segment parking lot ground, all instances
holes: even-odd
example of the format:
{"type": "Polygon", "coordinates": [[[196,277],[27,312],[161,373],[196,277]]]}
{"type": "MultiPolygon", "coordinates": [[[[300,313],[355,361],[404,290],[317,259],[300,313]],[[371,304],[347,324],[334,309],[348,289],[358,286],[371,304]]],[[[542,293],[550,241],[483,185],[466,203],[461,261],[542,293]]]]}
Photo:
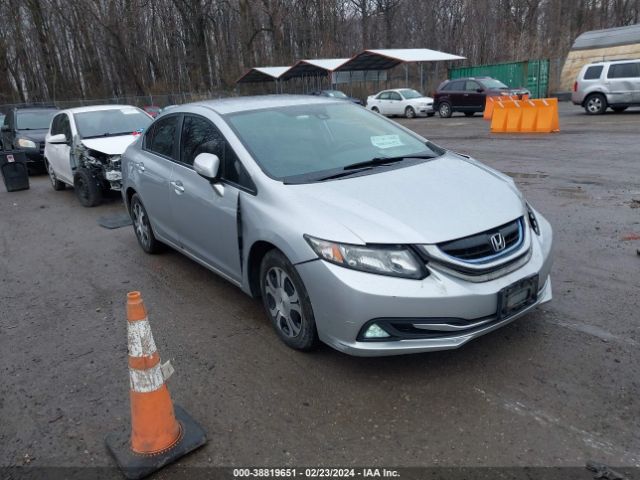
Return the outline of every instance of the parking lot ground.
{"type": "Polygon", "coordinates": [[[489,134],[489,125],[479,117],[434,118],[398,121],[445,147],[470,155],[512,176],[533,205],[551,221],[555,233],[554,301],[524,318],[453,351],[384,358],[353,358],[324,347],[308,355],[290,350],[277,340],[258,302],[174,250],[152,257],[140,251],[131,227],[107,230],[97,225],[97,217],[122,211],[118,197],[93,210],[80,207],[71,189],[53,192],[46,176],[31,177],[31,190],[0,195],[0,466],[113,466],[103,444],[107,432],[129,428],[125,295],[130,290],[142,291],[161,358],[171,360],[177,372],[168,382],[174,401],[187,409],[208,431],[210,443],[181,462],[185,465],[211,466],[286,465],[505,466],[583,466],[588,459],[619,466],[640,466],[640,335],[639,330],[640,236],[640,110],[589,118],[577,107],[561,103],[561,133],[537,135],[489,134]]]}

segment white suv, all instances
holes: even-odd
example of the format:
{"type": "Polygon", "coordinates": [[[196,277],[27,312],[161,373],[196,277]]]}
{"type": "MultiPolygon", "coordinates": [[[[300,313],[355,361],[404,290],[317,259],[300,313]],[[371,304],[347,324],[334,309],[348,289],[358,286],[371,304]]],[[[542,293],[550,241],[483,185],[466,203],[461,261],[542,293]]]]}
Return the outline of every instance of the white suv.
{"type": "Polygon", "coordinates": [[[580,72],[573,87],[572,102],[585,108],[586,114],[603,114],[609,106],[615,112],[621,112],[632,106],[640,106],[640,59],[630,60],[606,61],[585,65],[580,72]]]}

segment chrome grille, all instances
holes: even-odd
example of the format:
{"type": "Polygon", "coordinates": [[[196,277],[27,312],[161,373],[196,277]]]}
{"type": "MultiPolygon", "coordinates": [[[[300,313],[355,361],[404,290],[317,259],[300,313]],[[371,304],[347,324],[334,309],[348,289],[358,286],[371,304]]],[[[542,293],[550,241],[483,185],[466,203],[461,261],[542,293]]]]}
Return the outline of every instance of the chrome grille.
{"type": "Polygon", "coordinates": [[[518,219],[493,229],[466,237],[438,244],[438,248],[444,253],[449,256],[468,263],[480,263],[493,260],[499,257],[507,255],[517,249],[523,241],[524,233],[523,218],[518,219]],[[491,241],[492,237],[498,234],[502,236],[504,246],[499,250],[495,249],[491,241]]]}

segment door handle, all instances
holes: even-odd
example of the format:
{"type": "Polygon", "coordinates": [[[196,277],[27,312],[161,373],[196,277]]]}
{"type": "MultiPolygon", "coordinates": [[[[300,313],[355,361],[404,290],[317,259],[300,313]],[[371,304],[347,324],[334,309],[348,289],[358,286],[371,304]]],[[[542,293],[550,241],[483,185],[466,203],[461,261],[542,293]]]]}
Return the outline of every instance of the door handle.
{"type": "Polygon", "coordinates": [[[170,183],[173,187],[176,194],[181,195],[185,190],[183,185],[181,181],[171,181],[170,183]]]}
{"type": "Polygon", "coordinates": [[[467,93],[464,94],[465,98],[466,97],[470,95],[467,93]]]}

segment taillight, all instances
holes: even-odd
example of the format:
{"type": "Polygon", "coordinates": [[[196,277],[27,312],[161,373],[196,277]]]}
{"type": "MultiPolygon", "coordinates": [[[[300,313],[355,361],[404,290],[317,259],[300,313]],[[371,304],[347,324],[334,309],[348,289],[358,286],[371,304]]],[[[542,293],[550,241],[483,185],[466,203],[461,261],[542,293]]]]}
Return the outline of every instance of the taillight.
{"type": "Polygon", "coordinates": [[[577,92],[578,88],[578,83],[579,82],[575,81],[573,87],[573,91],[576,92],[577,92]]]}

